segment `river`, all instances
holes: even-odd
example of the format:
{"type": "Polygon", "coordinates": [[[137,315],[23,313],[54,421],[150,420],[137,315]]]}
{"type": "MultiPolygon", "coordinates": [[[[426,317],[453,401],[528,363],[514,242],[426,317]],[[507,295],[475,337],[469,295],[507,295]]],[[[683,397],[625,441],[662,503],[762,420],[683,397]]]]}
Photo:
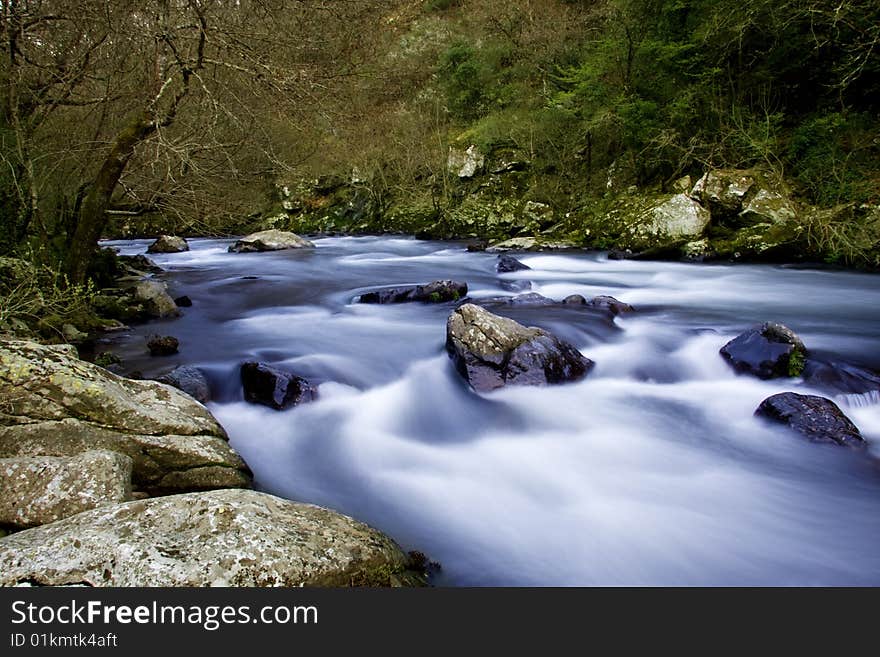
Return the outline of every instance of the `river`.
{"type": "MultiPolygon", "coordinates": [[[[190,252],[151,256],[165,270],[172,296],[188,295],[194,303],[178,319],[151,322],[114,337],[111,346],[128,368],[153,377],[179,364],[197,365],[207,374],[214,394],[209,406],[255,473],[255,485],[266,492],[339,510],[385,531],[406,549],[418,549],[443,565],[434,583],[453,586],[514,585],[879,585],[880,577],[880,476],[866,457],[838,447],[812,444],[752,416],[762,398],[786,390],[813,392],[797,380],[764,381],[735,374],[718,354],[720,346],[754,323],[778,320],[797,332],[810,350],[880,370],[880,277],[853,272],[768,266],[611,261],[602,253],[533,253],[517,256],[533,270],[498,275],[493,254],[468,252],[459,244],[384,237],[317,238],[316,249],[252,254],[227,254],[228,240],[192,239],[190,252]],[[570,341],[597,365],[582,382],[542,388],[511,387],[478,396],[464,385],[444,351],[445,322],[453,304],[359,305],[351,299],[374,287],[450,278],[468,282],[472,299],[509,294],[510,281],[531,280],[533,291],[558,300],[570,294],[613,295],[637,309],[610,322],[595,312],[571,307],[492,307],[527,325],[541,326],[570,341]],[[249,358],[275,364],[319,384],[319,400],[282,412],[244,402],[238,376],[239,363],[249,358]],[[180,339],[179,355],[151,359],[144,337],[155,332],[180,339]]],[[[880,404],[856,397],[840,405],[859,427],[873,457],[880,457],[880,404]]],[[[144,253],[149,241],[105,242],[125,254],[144,253]]]]}

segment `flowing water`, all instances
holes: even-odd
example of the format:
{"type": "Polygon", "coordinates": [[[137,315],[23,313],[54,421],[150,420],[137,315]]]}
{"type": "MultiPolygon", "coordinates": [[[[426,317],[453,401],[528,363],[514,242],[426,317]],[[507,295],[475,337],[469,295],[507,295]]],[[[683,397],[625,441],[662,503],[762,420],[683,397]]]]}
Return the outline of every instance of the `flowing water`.
{"type": "MultiPolygon", "coordinates": [[[[880,577],[880,478],[870,459],[833,446],[811,444],[752,416],[762,398],[786,390],[815,393],[796,380],[764,381],[735,374],[717,353],[724,343],[755,322],[780,321],[796,331],[812,351],[828,353],[858,365],[880,369],[880,278],[859,273],[762,266],[701,265],[608,260],[600,253],[535,253],[519,257],[533,270],[497,275],[493,254],[466,252],[462,245],[389,238],[319,238],[314,250],[253,254],[227,254],[228,240],[192,240],[190,252],[157,256],[173,296],[188,294],[195,304],[178,319],[148,323],[116,338],[113,348],[131,369],[152,377],[183,363],[200,366],[208,375],[214,397],[209,406],[254,471],[257,488],[284,497],[334,508],[384,530],[406,549],[418,549],[442,564],[438,585],[879,585],[880,577]],[[479,396],[466,388],[444,351],[445,323],[452,304],[357,305],[352,298],[382,284],[425,283],[442,277],[466,281],[474,298],[508,295],[511,281],[531,280],[533,291],[558,300],[569,294],[611,294],[637,309],[612,321],[586,308],[493,306],[491,310],[548,329],[574,344],[598,365],[583,382],[543,388],[512,387],[479,396]],[[239,363],[249,358],[270,362],[319,384],[319,401],[281,412],[244,402],[238,376],[239,363]],[[144,337],[155,332],[180,338],[179,355],[150,359],[144,337]]],[[[875,394],[839,400],[871,446],[869,454],[880,458],[880,405],[875,394]]],[[[144,253],[147,241],[109,242],[124,254],[144,253]]]]}

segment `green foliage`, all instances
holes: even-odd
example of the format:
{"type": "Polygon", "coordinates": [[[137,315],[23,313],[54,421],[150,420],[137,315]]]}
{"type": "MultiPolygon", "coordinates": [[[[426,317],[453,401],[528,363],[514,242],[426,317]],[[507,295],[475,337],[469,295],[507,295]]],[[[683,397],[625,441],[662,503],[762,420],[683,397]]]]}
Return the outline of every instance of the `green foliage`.
{"type": "Polygon", "coordinates": [[[789,377],[797,377],[802,374],[805,366],[805,357],[803,351],[796,349],[789,355],[787,371],[789,377]]]}
{"type": "Polygon", "coordinates": [[[847,115],[837,112],[819,113],[808,118],[795,129],[789,144],[788,154],[795,177],[803,186],[805,194],[814,202],[822,205],[829,206],[848,201],[865,202],[879,192],[872,185],[870,168],[877,166],[878,146],[875,142],[876,121],[864,114],[853,114],[847,115]]]}
{"type": "Polygon", "coordinates": [[[443,11],[461,6],[461,0],[428,0],[426,7],[430,10],[443,11]]]}
{"type": "Polygon", "coordinates": [[[95,293],[94,285],[90,282],[85,285],[70,285],[65,275],[59,272],[57,268],[41,262],[33,254],[29,260],[3,258],[0,267],[4,275],[0,287],[0,327],[27,326],[38,329],[48,338],[61,338],[61,326],[67,323],[86,330],[99,326],[100,322],[92,309],[91,300],[95,293]]]}
{"type": "Polygon", "coordinates": [[[472,120],[482,115],[485,107],[483,76],[483,66],[476,49],[465,42],[456,42],[442,54],[439,73],[446,93],[449,112],[455,118],[461,120],[472,120]]]}

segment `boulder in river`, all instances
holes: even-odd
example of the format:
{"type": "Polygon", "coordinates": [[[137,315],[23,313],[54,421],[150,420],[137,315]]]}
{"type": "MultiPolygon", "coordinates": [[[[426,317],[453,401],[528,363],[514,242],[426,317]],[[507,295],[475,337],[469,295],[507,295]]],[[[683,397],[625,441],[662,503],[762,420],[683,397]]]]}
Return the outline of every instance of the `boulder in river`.
{"type": "Polygon", "coordinates": [[[562,300],[562,304],[567,305],[587,305],[587,300],[581,295],[577,294],[573,294],[566,297],[562,300]]]}
{"type": "Polygon", "coordinates": [[[158,377],[157,381],[170,385],[186,393],[201,403],[207,403],[211,397],[209,385],[207,379],[199,368],[191,366],[179,366],[169,372],[158,377]]]}
{"type": "Polygon", "coordinates": [[[512,256],[505,254],[498,255],[496,266],[496,271],[499,273],[508,273],[517,271],[530,270],[531,268],[512,256]]]}
{"type": "Polygon", "coordinates": [[[405,554],[391,539],[376,530],[339,513],[315,506],[283,500],[268,494],[242,490],[224,490],[161,497],[102,507],[53,523],[7,536],[0,543],[0,586],[13,586],[24,583],[54,586],[73,585],[129,587],[282,586],[384,586],[413,583],[405,554]]]}
{"type": "Polygon", "coordinates": [[[747,373],[765,379],[800,376],[803,371],[807,351],[801,339],[790,329],[780,324],[769,322],[752,327],[720,348],[720,354],[738,372],[747,373]]]}
{"type": "Polygon", "coordinates": [[[278,410],[282,410],[298,404],[314,400],[317,394],[316,389],[305,379],[266,364],[253,361],[242,363],[240,374],[246,401],[264,405],[278,410]]]}
{"type": "Polygon", "coordinates": [[[615,316],[619,314],[633,312],[634,308],[630,305],[620,301],[611,296],[601,295],[592,298],[590,301],[586,302],[586,306],[604,310],[615,316]]]}
{"type": "Polygon", "coordinates": [[[579,352],[575,347],[540,328],[526,327],[510,319],[501,317],[473,304],[463,304],[448,317],[446,348],[458,371],[476,391],[488,391],[507,385],[539,385],[560,383],[582,379],[592,368],[594,363],[579,352]]]}
{"type": "Polygon", "coordinates": [[[105,450],[96,450],[69,457],[26,457],[0,458],[0,525],[24,528],[50,523],[102,505],[119,503],[131,499],[132,459],[125,455],[105,450]]]}
{"type": "Polygon", "coordinates": [[[824,397],[787,392],[774,395],[762,401],[754,415],[785,425],[813,442],[831,443],[852,448],[863,448],[865,443],[858,429],[834,402],[824,397]]]}
{"type": "Polygon", "coordinates": [[[291,232],[272,229],[251,234],[241,238],[228,248],[229,252],[245,253],[307,248],[315,248],[313,243],[291,232]]]}
{"type": "Polygon", "coordinates": [[[143,280],[136,285],[134,289],[134,298],[142,304],[147,314],[152,317],[161,318],[178,316],[180,312],[177,305],[167,292],[167,288],[165,284],[158,281],[148,280],[143,280]]]}
{"type": "Polygon", "coordinates": [[[174,299],[175,305],[179,307],[192,307],[193,303],[190,297],[186,295],[181,296],[174,299]]]}
{"type": "Polygon", "coordinates": [[[248,487],[251,483],[250,470],[238,454],[229,446],[226,433],[205,407],[174,388],[152,381],[138,381],[118,376],[97,365],[80,360],[72,347],[43,345],[21,340],[0,340],[0,396],[5,402],[0,419],[0,458],[28,456],[74,456],[91,450],[104,449],[128,455],[133,461],[133,484],[135,489],[157,494],[230,487],[248,487]]]}
{"type": "Polygon", "coordinates": [[[179,346],[179,340],[172,336],[165,336],[153,335],[148,338],[147,342],[147,346],[150,352],[151,356],[169,356],[177,353],[179,346]]]}
{"type": "Polygon", "coordinates": [[[439,303],[459,300],[467,295],[468,287],[466,283],[452,280],[439,280],[424,285],[402,286],[387,288],[364,293],[359,297],[358,302],[368,304],[391,304],[412,302],[439,303]]]}
{"type": "Polygon", "coordinates": [[[147,253],[176,253],[189,251],[189,246],[187,242],[183,237],[166,235],[161,235],[151,244],[147,248],[147,253]]]}

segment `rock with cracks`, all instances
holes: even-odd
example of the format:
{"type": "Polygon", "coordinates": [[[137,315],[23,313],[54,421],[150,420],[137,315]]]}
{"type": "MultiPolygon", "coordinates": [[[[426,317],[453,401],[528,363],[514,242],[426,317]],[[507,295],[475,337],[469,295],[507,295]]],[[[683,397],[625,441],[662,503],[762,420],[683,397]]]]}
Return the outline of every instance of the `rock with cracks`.
{"type": "Polygon", "coordinates": [[[296,503],[255,491],[227,490],[169,496],[102,507],[44,526],[19,532],[0,540],[0,585],[11,586],[22,584],[141,587],[268,586],[336,586],[359,585],[386,586],[401,582],[407,567],[406,557],[393,541],[376,530],[339,513],[311,505],[296,503]]]}
{"type": "Polygon", "coordinates": [[[132,460],[128,456],[115,452],[97,450],[70,457],[21,457],[0,459],[0,525],[25,528],[47,524],[103,505],[119,503],[131,499],[132,460]]]}
{"type": "Polygon", "coordinates": [[[833,401],[823,397],[786,392],[767,397],[759,406],[754,414],[774,422],[786,425],[799,434],[814,442],[831,443],[847,447],[862,449],[865,443],[858,429],[833,401]]]}
{"type": "Polygon", "coordinates": [[[458,371],[476,391],[488,391],[507,385],[540,385],[561,383],[582,379],[592,368],[594,363],[579,352],[575,347],[540,328],[522,326],[513,320],[495,315],[481,307],[465,303],[448,317],[446,348],[458,371]]]}
{"type": "Polygon", "coordinates": [[[128,455],[133,461],[133,484],[136,489],[155,494],[219,488],[250,486],[250,470],[229,444],[225,432],[206,408],[179,390],[153,381],[138,381],[120,377],[98,366],[78,359],[73,348],[46,346],[19,340],[0,340],[0,397],[6,401],[0,412],[0,457],[39,456],[72,456],[96,449],[104,449],[128,455]]]}

